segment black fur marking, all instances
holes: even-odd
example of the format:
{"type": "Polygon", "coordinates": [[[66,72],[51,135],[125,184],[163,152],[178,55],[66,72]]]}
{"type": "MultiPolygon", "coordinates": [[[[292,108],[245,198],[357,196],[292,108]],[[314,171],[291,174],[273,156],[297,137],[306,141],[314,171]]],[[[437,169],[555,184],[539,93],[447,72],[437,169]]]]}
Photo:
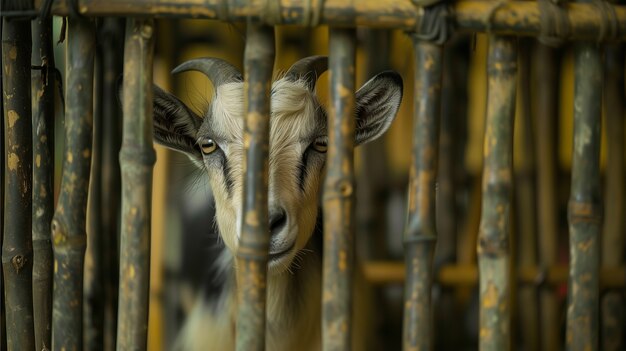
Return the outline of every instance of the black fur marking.
{"type": "Polygon", "coordinates": [[[228,197],[232,197],[233,188],[234,186],[234,182],[232,178],[230,173],[230,169],[228,161],[224,154],[221,150],[219,151],[222,152],[221,158],[222,156],[222,168],[228,197]]]}
{"type": "Polygon", "coordinates": [[[309,155],[310,151],[311,152],[310,148],[307,148],[304,153],[303,153],[301,162],[298,167],[299,169],[299,176],[298,181],[300,190],[305,193],[305,182],[307,175],[307,166],[309,155]]]}

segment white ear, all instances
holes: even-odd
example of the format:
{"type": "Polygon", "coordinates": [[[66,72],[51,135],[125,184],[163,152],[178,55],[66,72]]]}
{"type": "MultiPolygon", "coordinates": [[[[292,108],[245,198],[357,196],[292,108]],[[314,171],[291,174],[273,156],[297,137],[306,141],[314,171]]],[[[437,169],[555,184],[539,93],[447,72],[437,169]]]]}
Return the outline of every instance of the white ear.
{"type": "Polygon", "coordinates": [[[362,144],[376,139],[388,129],[395,118],[401,102],[403,93],[403,82],[401,77],[397,72],[387,71],[377,75],[364,84],[356,93],[356,120],[355,141],[356,145],[362,144]]]}

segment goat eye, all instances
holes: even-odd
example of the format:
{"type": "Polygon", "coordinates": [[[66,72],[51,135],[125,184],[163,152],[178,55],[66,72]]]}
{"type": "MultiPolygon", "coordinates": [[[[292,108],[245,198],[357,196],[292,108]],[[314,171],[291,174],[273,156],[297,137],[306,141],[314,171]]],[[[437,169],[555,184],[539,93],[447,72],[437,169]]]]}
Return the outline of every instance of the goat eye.
{"type": "Polygon", "coordinates": [[[200,145],[201,149],[201,150],[205,155],[209,154],[213,152],[217,149],[217,144],[213,139],[207,138],[203,140],[202,140],[200,145]]]}
{"type": "Polygon", "coordinates": [[[328,148],[327,143],[324,141],[315,141],[313,144],[313,148],[318,152],[322,153],[326,153],[328,148]]]}

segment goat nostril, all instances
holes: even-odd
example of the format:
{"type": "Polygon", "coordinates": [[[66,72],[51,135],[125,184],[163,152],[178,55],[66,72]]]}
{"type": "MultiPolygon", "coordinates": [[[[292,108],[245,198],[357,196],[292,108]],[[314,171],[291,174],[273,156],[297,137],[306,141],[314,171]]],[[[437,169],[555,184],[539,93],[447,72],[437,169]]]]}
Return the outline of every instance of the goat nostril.
{"type": "Polygon", "coordinates": [[[282,210],[279,212],[275,213],[270,216],[269,221],[269,228],[272,235],[275,235],[279,233],[285,225],[287,221],[287,217],[285,212],[286,211],[282,210]]]}

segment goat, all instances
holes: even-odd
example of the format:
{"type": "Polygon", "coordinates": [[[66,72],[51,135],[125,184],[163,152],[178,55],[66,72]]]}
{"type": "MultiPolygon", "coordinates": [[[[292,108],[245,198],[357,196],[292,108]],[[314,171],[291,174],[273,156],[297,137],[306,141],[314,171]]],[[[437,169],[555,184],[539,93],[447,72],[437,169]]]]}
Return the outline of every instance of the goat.
{"type": "MultiPolygon", "coordinates": [[[[272,84],[271,101],[269,165],[269,228],[271,236],[268,263],[266,345],[267,350],[321,350],[321,294],[322,224],[319,206],[320,184],[325,172],[325,155],[327,148],[327,114],[315,95],[316,80],[328,67],[327,57],[313,56],[298,61],[279,79],[272,84]]],[[[233,350],[235,341],[235,319],[237,312],[235,260],[242,223],[243,155],[244,92],[242,75],[235,67],[218,58],[201,58],[185,62],[174,69],[173,73],[195,70],[204,74],[213,82],[215,94],[202,119],[176,97],[154,86],[154,138],[156,142],[185,154],[208,174],[215,200],[217,229],[224,246],[212,261],[205,287],[181,333],[177,348],[184,350],[233,350]]],[[[396,72],[383,72],[368,81],[356,93],[356,120],[355,145],[362,144],[377,138],[388,129],[398,111],[402,96],[402,79],[396,72]]]]}

